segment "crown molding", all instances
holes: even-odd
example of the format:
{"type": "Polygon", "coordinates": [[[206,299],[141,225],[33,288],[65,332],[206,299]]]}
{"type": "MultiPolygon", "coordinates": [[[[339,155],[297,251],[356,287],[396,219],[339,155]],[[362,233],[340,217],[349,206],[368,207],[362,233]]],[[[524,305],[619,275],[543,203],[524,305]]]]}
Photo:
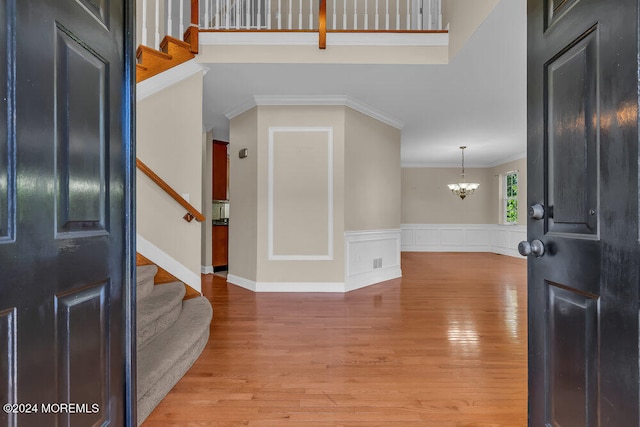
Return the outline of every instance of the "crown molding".
{"type": "Polygon", "coordinates": [[[350,96],[338,95],[318,95],[314,96],[296,95],[275,95],[271,96],[261,95],[256,95],[225,113],[225,116],[230,120],[256,106],[345,106],[364,114],[397,129],[401,129],[405,126],[403,122],[369,105],[350,96]]]}

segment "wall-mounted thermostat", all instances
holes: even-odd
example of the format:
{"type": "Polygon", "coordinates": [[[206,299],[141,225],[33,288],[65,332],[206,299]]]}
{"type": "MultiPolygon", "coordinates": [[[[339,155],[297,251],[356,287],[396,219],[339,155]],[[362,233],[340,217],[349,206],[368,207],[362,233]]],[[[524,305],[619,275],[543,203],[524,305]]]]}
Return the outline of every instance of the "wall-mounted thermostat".
{"type": "Polygon", "coordinates": [[[244,158],[248,157],[248,149],[246,148],[242,148],[244,149],[239,150],[239,158],[243,159],[244,158]]]}

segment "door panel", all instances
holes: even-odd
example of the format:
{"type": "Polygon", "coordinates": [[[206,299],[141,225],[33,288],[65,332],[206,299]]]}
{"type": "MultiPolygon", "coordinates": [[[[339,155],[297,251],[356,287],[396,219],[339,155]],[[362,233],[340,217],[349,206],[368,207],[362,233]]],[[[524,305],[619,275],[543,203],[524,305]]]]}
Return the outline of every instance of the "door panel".
{"type": "MultiPolygon", "coordinates": [[[[16,311],[14,307],[0,311],[0,374],[1,378],[6,378],[6,382],[0,383],[0,401],[10,403],[16,402],[16,364],[17,360],[16,331],[16,311]]],[[[15,425],[15,416],[2,411],[0,414],[0,422],[4,425],[15,425]]]]}
{"type": "Polygon", "coordinates": [[[90,402],[91,406],[83,413],[71,418],[70,414],[60,414],[59,421],[64,425],[74,424],[79,425],[101,425],[106,419],[107,410],[99,411],[98,408],[108,408],[109,372],[108,358],[111,353],[109,331],[109,307],[105,304],[110,295],[109,282],[102,282],[85,286],[75,287],[71,290],[55,296],[56,335],[58,339],[57,363],[58,395],[64,402],[90,402]]]}
{"type": "Polygon", "coordinates": [[[564,14],[568,12],[574,5],[581,0],[545,0],[545,12],[545,29],[546,29],[553,25],[562,18],[564,14]]]}
{"type": "Polygon", "coordinates": [[[7,77],[5,110],[0,110],[3,134],[0,138],[0,345],[0,403],[27,403],[37,405],[38,413],[0,414],[0,425],[19,426],[49,425],[68,426],[132,425],[135,419],[134,394],[135,384],[132,327],[133,258],[132,183],[133,149],[131,139],[133,78],[131,3],[124,0],[1,0],[0,31],[9,48],[1,53],[0,71],[7,77]],[[72,411],[60,409],[59,404],[74,404],[72,411]],[[17,39],[16,49],[10,44],[17,39]]]}
{"type": "Polygon", "coordinates": [[[56,148],[57,232],[58,238],[71,238],[65,233],[82,231],[81,236],[86,236],[87,232],[104,233],[107,226],[108,197],[105,174],[108,170],[108,130],[105,126],[108,122],[108,104],[109,83],[107,79],[107,61],[96,53],[91,51],[89,46],[83,45],[75,35],[59,24],[56,27],[56,53],[55,58],[56,84],[55,92],[56,106],[56,148]]]}
{"type": "Polygon", "coordinates": [[[548,173],[545,205],[553,208],[546,217],[548,232],[581,234],[597,236],[597,205],[598,177],[597,160],[599,135],[598,134],[598,87],[597,83],[598,67],[598,36],[597,27],[593,27],[547,64],[546,99],[548,136],[547,141],[548,173]]]}
{"type": "Polygon", "coordinates": [[[546,347],[550,349],[546,381],[549,386],[547,405],[551,412],[548,417],[552,426],[581,426],[594,425],[597,405],[597,348],[598,300],[596,296],[580,294],[556,284],[547,282],[548,298],[547,342],[546,347]]]}
{"type": "Polygon", "coordinates": [[[13,90],[13,75],[12,70],[13,60],[13,52],[7,42],[11,39],[11,19],[9,7],[10,1],[6,4],[0,3],[0,46],[6,46],[6,49],[0,49],[0,64],[5,65],[0,67],[0,82],[7,82],[0,86],[0,98],[7,101],[0,103],[0,140],[4,140],[0,145],[0,245],[13,237],[14,219],[13,211],[15,190],[14,167],[14,139],[11,134],[13,130],[9,112],[13,106],[11,94],[13,90]]]}
{"type": "Polygon", "coordinates": [[[527,239],[543,241],[545,255],[529,258],[529,402],[531,426],[638,426],[638,258],[638,99],[637,83],[638,67],[638,0],[603,1],[595,0],[528,0],[528,203],[545,205],[545,216],[540,220],[529,218],[527,239]]]}

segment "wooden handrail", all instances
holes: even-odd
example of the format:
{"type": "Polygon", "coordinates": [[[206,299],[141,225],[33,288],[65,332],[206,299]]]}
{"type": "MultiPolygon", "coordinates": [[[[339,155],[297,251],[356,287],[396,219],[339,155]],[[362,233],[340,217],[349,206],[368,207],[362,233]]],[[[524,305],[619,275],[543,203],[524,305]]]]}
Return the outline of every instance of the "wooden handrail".
{"type": "Polygon", "coordinates": [[[319,19],[319,49],[326,49],[326,0],[320,0],[319,19]]]}
{"type": "Polygon", "coordinates": [[[168,184],[139,159],[136,159],[136,166],[157,185],[184,208],[189,212],[183,217],[188,223],[195,218],[199,222],[203,222],[206,218],[195,208],[181,196],[168,184]]]}

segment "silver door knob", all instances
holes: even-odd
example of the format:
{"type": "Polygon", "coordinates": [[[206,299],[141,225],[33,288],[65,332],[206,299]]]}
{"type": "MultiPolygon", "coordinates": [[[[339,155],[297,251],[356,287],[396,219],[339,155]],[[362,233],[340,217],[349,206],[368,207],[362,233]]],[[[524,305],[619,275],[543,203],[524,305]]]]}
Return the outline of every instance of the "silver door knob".
{"type": "Polygon", "coordinates": [[[545,214],[545,210],[543,206],[539,204],[533,204],[535,205],[531,205],[528,209],[528,214],[530,218],[537,220],[543,219],[545,214]]]}
{"type": "Polygon", "coordinates": [[[530,242],[524,241],[520,242],[518,246],[518,252],[523,256],[527,256],[531,254],[537,258],[543,256],[545,252],[545,248],[543,242],[537,239],[530,242]]]}

